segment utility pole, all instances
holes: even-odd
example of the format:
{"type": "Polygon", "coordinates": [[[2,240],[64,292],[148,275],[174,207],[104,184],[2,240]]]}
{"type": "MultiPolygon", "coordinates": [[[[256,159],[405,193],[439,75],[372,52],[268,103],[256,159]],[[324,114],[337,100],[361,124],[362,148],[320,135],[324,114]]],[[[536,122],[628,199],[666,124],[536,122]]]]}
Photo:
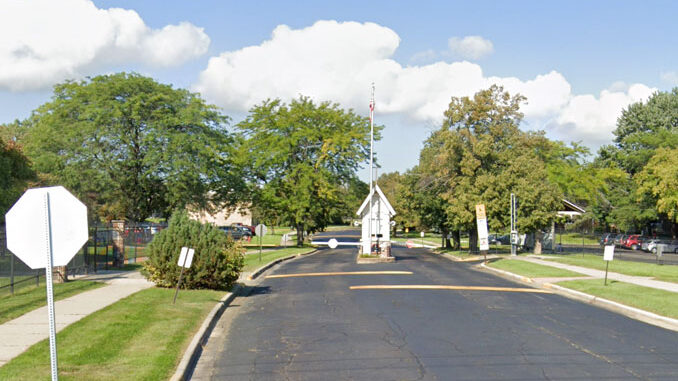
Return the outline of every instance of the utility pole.
{"type": "Polygon", "coordinates": [[[372,85],[372,89],[370,105],[370,163],[369,167],[370,169],[370,173],[369,214],[369,225],[368,230],[369,236],[368,240],[369,244],[369,249],[368,254],[371,255],[372,251],[372,222],[373,216],[372,212],[373,184],[373,125],[375,103],[374,98],[375,87],[373,82],[372,85]]]}

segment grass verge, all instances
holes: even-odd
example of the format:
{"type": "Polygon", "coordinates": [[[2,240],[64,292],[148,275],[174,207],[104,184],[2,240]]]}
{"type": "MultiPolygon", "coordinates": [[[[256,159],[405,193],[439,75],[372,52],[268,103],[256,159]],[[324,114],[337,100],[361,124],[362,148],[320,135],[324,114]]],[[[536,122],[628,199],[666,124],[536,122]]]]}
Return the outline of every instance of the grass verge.
{"type": "Polygon", "coordinates": [[[678,300],[675,293],[663,290],[639,286],[622,282],[608,280],[608,285],[605,287],[603,279],[595,279],[591,280],[580,280],[559,282],[558,285],[620,303],[671,318],[678,318],[678,300]]]}
{"type": "MultiPolygon", "coordinates": [[[[652,263],[646,263],[617,260],[613,260],[609,265],[609,271],[628,275],[637,276],[650,277],[664,281],[678,283],[678,266],[674,265],[660,265],[652,263]]],[[[558,255],[554,256],[544,255],[545,259],[556,261],[562,263],[590,268],[604,271],[606,264],[602,256],[590,254],[574,254],[570,255],[558,255]]]]}
{"type": "Polygon", "coordinates": [[[259,259],[259,255],[258,251],[246,254],[244,258],[244,263],[243,272],[250,272],[275,260],[289,256],[308,253],[316,249],[312,247],[290,247],[286,248],[266,251],[261,253],[261,262],[259,259]]]}
{"type": "Polygon", "coordinates": [[[487,266],[506,271],[527,277],[532,278],[572,277],[585,276],[586,275],[566,270],[543,265],[536,264],[520,260],[515,260],[502,259],[492,262],[487,266]]]}
{"type": "MultiPolygon", "coordinates": [[[[171,303],[174,291],[170,289],[153,288],[141,291],[90,315],[69,326],[57,335],[59,362],[59,374],[63,380],[165,380],[169,378],[177,366],[186,347],[208,313],[225,293],[211,290],[181,290],[175,306],[171,303]]],[[[34,380],[50,378],[50,364],[49,341],[45,339],[0,368],[0,380],[34,380]]]]}
{"type": "MultiPolygon", "coordinates": [[[[23,287],[12,295],[7,295],[0,297],[0,324],[6,322],[47,304],[45,283],[42,281],[40,286],[23,287]]],[[[103,286],[104,284],[100,282],[79,280],[65,283],[53,284],[54,300],[56,301],[96,288],[103,286]]]]}

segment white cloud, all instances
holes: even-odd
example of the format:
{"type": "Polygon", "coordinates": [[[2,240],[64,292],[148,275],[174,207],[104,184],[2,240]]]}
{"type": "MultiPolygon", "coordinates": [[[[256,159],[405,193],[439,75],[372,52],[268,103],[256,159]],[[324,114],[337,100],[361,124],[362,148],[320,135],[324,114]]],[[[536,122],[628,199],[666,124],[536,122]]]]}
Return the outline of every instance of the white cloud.
{"type": "Polygon", "coordinates": [[[668,71],[670,72],[665,72],[661,73],[661,79],[669,84],[673,86],[678,86],[678,72],[674,71],[668,71]]]}
{"type": "Polygon", "coordinates": [[[157,29],[149,28],[135,11],[117,8],[99,9],[89,0],[64,0],[60,1],[42,0],[25,1],[9,0],[0,0],[0,68],[0,88],[15,91],[32,90],[48,87],[59,81],[92,73],[96,69],[126,63],[139,63],[161,67],[178,65],[206,53],[210,40],[202,29],[186,22],[157,29]]]}
{"type": "Polygon", "coordinates": [[[557,116],[556,121],[561,134],[567,134],[579,138],[569,140],[581,140],[585,143],[597,146],[610,141],[618,117],[624,108],[633,103],[646,100],[657,90],[641,84],[634,84],[629,86],[627,91],[619,91],[603,90],[597,98],[592,95],[582,95],[572,96],[570,100],[557,116]]]}
{"type": "Polygon", "coordinates": [[[465,59],[477,60],[492,53],[494,49],[492,42],[479,36],[467,36],[463,38],[451,37],[448,41],[448,45],[453,54],[462,58],[465,59]]]}
{"type": "Polygon", "coordinates": [[[567,141],[583,140],[586,145],[597,146],[612,139],[611,132],[622,109],[631,103],[648,97],[654,90],[640,84],[622,86],[618,84],[598,95],[574,95],[567,79],[555,70],[527,80],[510,77],[493,77],[484,75],[482,68],[477,64],[465,61],[449,63],[439,62],[425,65],[403,66],[392,59],[401,39],[393,30],[373,23],[319,21],[306,28],[296,30],[282,24],[275,29],[270,40],[234,51],[228,51],[210,59],[194,88],[211,101],[231,112],[243,112],[267,98],[280,98],[287,101],[300,95],[307,95],[318,101],[331,100],[366,114],[369,101],[371,82],[376,84],[376,114],[389,114],[406,116],[413,123],[429,125],[439,124],[452,96],[471,96],[476,92],[497,83],[512,93],[521,93],[529,99],[522,109],[530,128],[544,129],[567,141]]]}

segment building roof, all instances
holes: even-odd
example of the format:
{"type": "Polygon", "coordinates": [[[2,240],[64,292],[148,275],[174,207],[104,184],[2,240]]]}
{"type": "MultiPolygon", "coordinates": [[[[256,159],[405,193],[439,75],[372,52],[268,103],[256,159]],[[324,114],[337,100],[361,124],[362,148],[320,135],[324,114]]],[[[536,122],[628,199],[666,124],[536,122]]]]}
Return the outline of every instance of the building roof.
{"type": "Polygon", "coordinates": [[[563,210],[557,212],[558,215],[571,217],[575,216],[579,216],[585,213],[586,211],[581,207],[565,199],[562,199],[563,206],[563,210]]]}
{"type": "Polygon", "coordinates": [[[364,209],[368,206],[368,202],[372,199],[375,192],[378,194],[380,200],[385,204],[390,216],[394,216],[396,213],[395,211],[379,187],[375,183],[375,187],[373,187],[372,192],[367,196],[357,212],[355,213],[360,216],[361,216],[364,209]]]}

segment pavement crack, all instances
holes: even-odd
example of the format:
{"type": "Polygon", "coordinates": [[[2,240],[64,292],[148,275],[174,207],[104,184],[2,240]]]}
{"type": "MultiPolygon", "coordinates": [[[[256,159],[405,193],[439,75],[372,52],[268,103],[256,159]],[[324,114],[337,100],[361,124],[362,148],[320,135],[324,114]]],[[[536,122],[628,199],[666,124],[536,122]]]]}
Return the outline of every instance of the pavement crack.
{"type": "Polygon", "coordinates": [[[550,335],[560,340],[565,342],[574,348],[593,357],[597,359],[618,367],[634,377],[641,380],[645,380],[646,378],[639,374],[635,372],[631,369],[625,366],[602,354],[597,353],[573,341],[568,338],[551,331],[544,327],[536,327],[541,331],[550,335]]]}

